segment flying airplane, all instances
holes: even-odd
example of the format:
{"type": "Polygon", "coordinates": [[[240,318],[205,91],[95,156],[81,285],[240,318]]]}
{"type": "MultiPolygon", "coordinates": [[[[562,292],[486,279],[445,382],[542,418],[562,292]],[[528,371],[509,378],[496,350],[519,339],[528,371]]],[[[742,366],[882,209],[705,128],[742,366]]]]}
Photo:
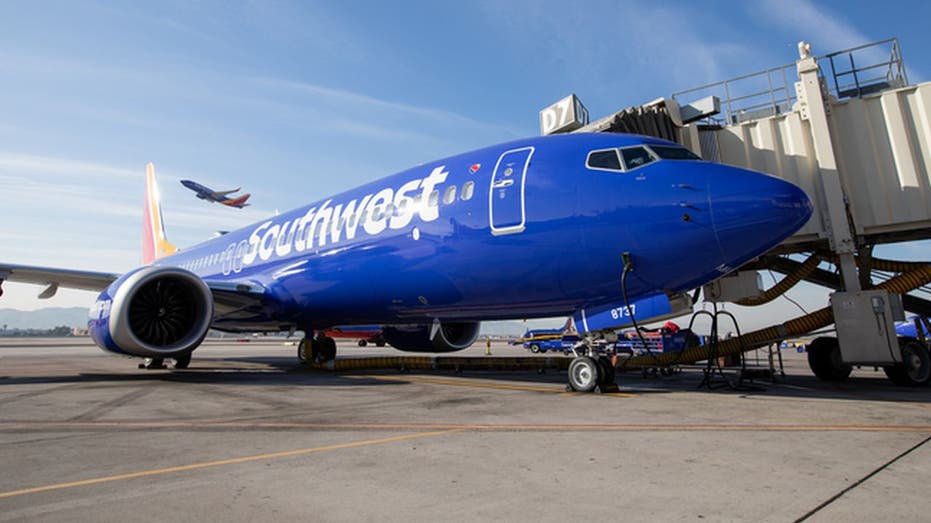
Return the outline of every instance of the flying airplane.
{"type": "Polygon", "coordinates": [[[231,207],[242,208],[251,204],[246,203],[251,194],[246,194],[231,198],[228,196],[238,191],[242,188],[238,188],[227,191],[215,191],[201,184],[191,180],[181,180],[181,184],[196,193],[197,198],[223,204],[231,207]]]}
{"type": "MultiPolygon", "coordinates": [[[[300,360],[335,358],[336,344],[324,331],[338,325],[381,325],[384,339],[396,349],[415,352],[450,352],[467,348],[477,339],[481,321],[566,316],[582,311],[582,322],[603,314],[617,318],[636,314],[637,303],[688,291],[728,273],[782,242],[807,222],[812,213],[812,202],[798,186],[765,174],[704,161],[676,143],[638,135],[581,133],[530,138],[489,147],[425,164],[278,215],[180,251],[167,241],[156,196],[154,168],[149,163],[143,233],[144,265],[122,275],[0,264],[0,278],[49,285],[43,294],[50,295],[58,285],[102,291],[90,310],[88,326],[95,343],[107,352],[157,360],[173,359],[176,367],[185,368],[210,328],[227,331],[303,331],[306,335],[297,348],[300,360]]],[[[590,391],[613,380],[587,342],[570,364],[569,383],[576,390],[590,391]]]]}

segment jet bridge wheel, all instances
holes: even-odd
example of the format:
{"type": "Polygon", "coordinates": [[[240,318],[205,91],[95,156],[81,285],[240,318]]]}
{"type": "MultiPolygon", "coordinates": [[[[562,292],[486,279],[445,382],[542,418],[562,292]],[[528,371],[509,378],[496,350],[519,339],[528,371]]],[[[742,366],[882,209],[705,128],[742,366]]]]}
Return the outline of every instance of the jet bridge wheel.
{"type": "Polygon", "coordinates": [[[931,379],[931,356],[927,347],[917,340],[900,340],[900,348],[902,356],[902,362],[883,368],[888,378],[898,386],[920,386],[928,384],[931,379]]]}
{"type": "Polygon", "coordinates": [[[818,337],[807,348],[809,365],[813,373],[822,381],[842,381],[846,380],[852,370],[852,366],[844,363],[842,359],[839,344],[837,339],[832,337],[818,337]]]}

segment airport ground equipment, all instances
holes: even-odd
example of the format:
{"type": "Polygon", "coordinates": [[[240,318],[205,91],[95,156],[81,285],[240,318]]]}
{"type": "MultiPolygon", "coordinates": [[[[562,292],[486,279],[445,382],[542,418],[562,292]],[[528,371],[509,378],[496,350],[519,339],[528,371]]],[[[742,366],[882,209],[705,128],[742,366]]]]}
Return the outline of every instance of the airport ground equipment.
{"type": "MultiPolygon", "coordinates": [[[[711,299],[749,305],[766,304],[802,280],[832,288],[831,307],[743,336],[747,340],[723,340],[715,350],[724,355],[752,349],[835,324],[838,336],[815,339],[809,348],[813,370],[820,378],[839,379],[857,365],[882,367],[897,383],[920,384],[927,380],[923,370],[930,359],[927,342],[898,338],[889,326],[902,316],[896,305],[901,301],[903,309],[923,315],[931,315],[931,302],[928,298],[931,267],[928,263],[898,262],[873,258],[874,245],[931,238],[931,82],[910,86],[899,42],[894,38],[815,57],[807,43],[799,43],[799,59],[794,63],[686,90],[593,121],[578,121],[577,131],[634,132],[674,139],[707,159],[770,173],[801,186],[811,197],[816,210],[806,225],[768,255],[741,268],[741,273],[768,269],[788,274],[779,284],[764,292],[729,293],[711,299]],[[801,253],[809,253],[806,261],[798,261],[801,253]]],[[[676,356],[684,361],[705,359],[712,350],[703,345],[676,356]]],[[[634,358],[630,363],[652,366],[670,356],[653,354],[634,358]]],[[[744,286],[748,281],[732,281],[706,286],[706,291],[726,285],[744,286]]]]}
{"type": "Polygon", "coordinates": [[[551,351],[561,352],[565,354],[571,353],[572,346],[579,341],[578,336],[572,335],[542,335],[525,338],[522,343],[523,347],[534,353],[543,353],[551,351]]]}

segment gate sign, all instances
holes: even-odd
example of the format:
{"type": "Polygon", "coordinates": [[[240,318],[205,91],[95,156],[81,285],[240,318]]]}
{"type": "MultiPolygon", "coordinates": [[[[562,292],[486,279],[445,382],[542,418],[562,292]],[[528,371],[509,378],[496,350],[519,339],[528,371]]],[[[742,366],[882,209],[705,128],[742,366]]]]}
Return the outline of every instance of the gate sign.
{"type": "Polygon", "coordinates": [[[540,126],[542,135],[547,135],[575,130],[589,123],[589,115],[587,110],[575,94],[570,94],[569,96],[540,111],[540,126]]]}

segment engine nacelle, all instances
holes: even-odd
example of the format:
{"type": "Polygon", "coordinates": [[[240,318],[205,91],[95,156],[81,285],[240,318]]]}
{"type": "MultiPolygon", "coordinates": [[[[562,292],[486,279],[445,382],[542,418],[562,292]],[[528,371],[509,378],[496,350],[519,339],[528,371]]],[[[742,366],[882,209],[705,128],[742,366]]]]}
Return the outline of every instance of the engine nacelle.
{"type": "Polygon", "coordinates": [[[383,327],[383,335],[387,343],[399,350],[411,352],[430,352],[434,353],[459,351],[471,346],[478,337],[480,329],[480,322],[464,322],[448,323],[437,321],[431,324],[395,325],[383,327]]]}
{"type": "Polygon", "coordinates": [[[188,354],[202,342],[212,321],[214,304],[212,294],[202,279],[187,270],[173,267],[148,266],[130,272],[122,276],[101,293],[89,313],[88,328],[95,343],[105,351],[132,356],[156,358],[170,358],[188,354]]]}

